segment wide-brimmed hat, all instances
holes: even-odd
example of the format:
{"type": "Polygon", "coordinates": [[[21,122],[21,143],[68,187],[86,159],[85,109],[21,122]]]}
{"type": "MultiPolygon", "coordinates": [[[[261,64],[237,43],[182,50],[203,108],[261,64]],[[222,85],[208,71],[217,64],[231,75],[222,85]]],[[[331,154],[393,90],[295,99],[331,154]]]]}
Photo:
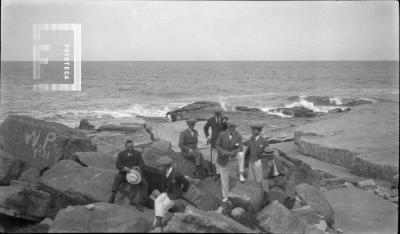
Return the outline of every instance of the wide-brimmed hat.
{"type": "Polygon", "coordinates": [[[161,166],[171,166],[173,164],[173,160],[169,157],[168,156],[164,156],[162,157],[157,160],[157,164],[161,166]]]}
{"type": "Polygon", "coordinates": [[[135,170],[131,170],[128,174],[127,172],[126,178],[127,182],[131,184],[134,184],[135,185],[140,183],[141,181],[141,175],[139,171],[135,170]]]}

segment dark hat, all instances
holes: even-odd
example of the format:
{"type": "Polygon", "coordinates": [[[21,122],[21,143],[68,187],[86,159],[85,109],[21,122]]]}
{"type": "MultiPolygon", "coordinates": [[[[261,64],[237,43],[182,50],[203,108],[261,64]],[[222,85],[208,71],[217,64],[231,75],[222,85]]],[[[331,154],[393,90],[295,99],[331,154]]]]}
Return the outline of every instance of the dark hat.
{"type": "Polygon", "coordinates": [[[222,110],[215,110],[214,113],[222,113],[222,110]]]}
{"type": "Polygon", "coordinates": [[[192,123],[196,123],[197,121],[198,120],[192,118],[185,121],[189,124],[192,123]]]}
{"type": "Polygon", "coordinates": [[[263,125],[259,124],[254,124],[249,127],[252,129],[260,129],[260,131],[263,127],[263,125]]]}

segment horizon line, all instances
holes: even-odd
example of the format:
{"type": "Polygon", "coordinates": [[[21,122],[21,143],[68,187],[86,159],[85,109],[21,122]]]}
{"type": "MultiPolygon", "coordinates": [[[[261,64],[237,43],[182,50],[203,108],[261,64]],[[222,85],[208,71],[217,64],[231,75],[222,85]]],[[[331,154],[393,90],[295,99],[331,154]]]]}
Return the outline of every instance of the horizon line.
{"type": "MultiPolygon", "coordinates": [[[[386,59],[366,60],[361,60],[363,59],[357,60],[358,59],[352,60],[346,60],[348,59],[340,60],[108,60],[104,59],[106,60],[81,60],[81,62],[382,62],[386,61],[391,62],[399,62],[399,59],[386,59]]],[[[33,62],[33,60],[5,60],[1,59],[0,61],[3,62],[33,62]]],[[[64,60],[50,60],[53,62],[64,62],[64,60]]],[[[69,60],[69,62],[73,61],[75,60],[69,60]]]]}

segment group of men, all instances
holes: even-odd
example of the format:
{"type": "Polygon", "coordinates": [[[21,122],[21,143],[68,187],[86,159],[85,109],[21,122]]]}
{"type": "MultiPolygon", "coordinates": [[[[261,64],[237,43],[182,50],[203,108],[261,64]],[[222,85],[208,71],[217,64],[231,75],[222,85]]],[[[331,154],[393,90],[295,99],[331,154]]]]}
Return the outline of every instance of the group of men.
{"type": "MultiPolygon", "coordinates": [[[[236,130],[236,124],[223,116],[221,111],[216,111],[214,116],[208,120],[204,127],[204,133],[211,148],[211,154],[217,156],[216,160],[212,160],[215,165],[216,170],[216,174],[213,174],[212,168],[204,158],[198,147],[198,131],[194,128],[197,120],[191,119],[186,121],[188,128],[182,131],[179,137],[179,146],[181,150],[181,155],[187,159],[192,160],[196,166],[193,176],[200,178],[211,176],[215,176],[216,181],[220,177],[223,202],[228,202],[230,170],[228,164],[237,157],[239,181],[244,184],[247,175],[248,180],[259,182],[267,197],[269,189],[274,186],[279,186],[285,193],[286,199],[294,199],[294,194],[293,190],[294,184],[293,179],[289,170],[290,164],[285,160],[277,156],[278,152],[269,148],[268,140],[261,136],[262,129],[262,125],[252,125],[251,128],[252,137],[248,140],[244,142],[242,137],[236,130]],[[212,131],[211,136],[209,132],[210,127],[212,131]],[[243,146],[247,147],[245,151],[243,146]],[[244,172],[247,167],[247,173],[244,172]]],[[[175,205],[175,201],[180,198],[189,188],[189,178],[181,174],[173,165],[173,160],[166,156],[160,158],[157,162],[163,174],[162,178],[162,193],[158,195],[154,202],[155,212],[155,217],[154,226],[162,226],[162,219],[169,209],[175,205]]],[[[127,181],[126,176],[133,168],[140,172],[144,164],[140,152],[134,150],[134,146],[132,141],[126,141],[126,150],[118,154],[116,165],[119,172],[114,181],[110,202],[114,202],[116,193],[121,184],[127,181]]],[[[143,211],[143,202],[148,193],[148,184],[145,178],[142,176],[140,183],[135,185],[139,190],[139,200],[136,205],[139,210],[143,211]]]]}

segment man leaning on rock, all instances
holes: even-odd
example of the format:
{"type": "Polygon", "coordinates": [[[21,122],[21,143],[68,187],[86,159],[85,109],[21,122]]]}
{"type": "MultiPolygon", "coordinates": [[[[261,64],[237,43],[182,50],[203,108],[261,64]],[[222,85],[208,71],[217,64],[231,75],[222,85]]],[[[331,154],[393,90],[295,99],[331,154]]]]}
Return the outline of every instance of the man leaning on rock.
{"type": "MultiPolygon", "coordinates": [[[[116,162],[116,167],[119,171],[114,180],[112,187],[112,192],[111,196],[109,200],[110,203],[114,203],[116,194],[121,184],[128,183],[126,178],[127,174],[133,169],[141,172],[144,166],[144,162],[140,152],[135,150],[134,149],[134,144],[131,140],[127,140],[125,144],[126,149],[118,154],[116,162]]],[[[139,195],[138,202],[136,206],[139,211],[143,211],[143,207],[144,201],[148,193],[148,183],[142,175],[141,178],[140,183],[136,184],[129,184],[129,190],[130,194],[134,194],[134,189],[138,189],[139,193],[137,194],[139,195]]],[[[133,197],[130,197],[131,201],[130,201],[133,205],[133,197]]]]}

